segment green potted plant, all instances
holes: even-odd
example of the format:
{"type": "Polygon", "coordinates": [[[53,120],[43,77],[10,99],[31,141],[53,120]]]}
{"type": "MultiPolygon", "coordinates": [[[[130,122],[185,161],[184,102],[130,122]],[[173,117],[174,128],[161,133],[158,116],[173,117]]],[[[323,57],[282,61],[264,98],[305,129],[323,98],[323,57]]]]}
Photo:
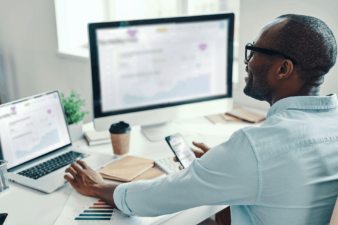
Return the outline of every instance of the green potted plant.
{"type": "Polygon", "coordinates": [[[83,133],[82,129],[83,121],[84,116],[90,112],[83,111],[83,108],[85,104],[85,100],[81,99],[79,94],[72,90],[70,95],[69,97],[65,97],[63,93],[61,95],[61,99],[65,112],[69,130],[72,141],[73,142],[83,137],[83,133]]]}

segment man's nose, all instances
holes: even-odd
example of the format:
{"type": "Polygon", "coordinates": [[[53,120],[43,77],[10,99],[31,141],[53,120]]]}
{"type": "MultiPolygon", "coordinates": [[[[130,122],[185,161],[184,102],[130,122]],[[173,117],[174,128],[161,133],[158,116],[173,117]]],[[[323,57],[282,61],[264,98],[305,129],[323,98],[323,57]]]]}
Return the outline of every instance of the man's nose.
{"type": "Polygon", "coordinates": [[[246,65],[250,62],[249,61],[245,59],[244,62],[246,65]]]}

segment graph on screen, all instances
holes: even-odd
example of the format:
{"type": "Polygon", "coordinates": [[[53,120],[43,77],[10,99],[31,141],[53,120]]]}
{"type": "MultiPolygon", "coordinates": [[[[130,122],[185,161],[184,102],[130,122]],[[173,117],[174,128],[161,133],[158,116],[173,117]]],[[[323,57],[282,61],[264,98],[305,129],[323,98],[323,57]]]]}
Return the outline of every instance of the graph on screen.
{"type": "Polygon", "coordinates": [[[26,156],[32,153],[41,151],[42,150],[49,146],[53,145],[59,142],[60,141],[58,131],[59,130],[55,129],[42,136],[41,139],[41,140],[37,145],[33,146],[33,148],[25,150],[18,149],[15,151],[16,153],[17,158],[21,158],[26,156]]]}
{"type": "Polygon", "coordinates": [[[226,30],[221,26],[222,22],[214,22],[192,24],[140,26],[136,29],[103,29],[98,31],[98,40],[102,105],[102,112],[110,111],[184,101],[226,94],[226,64],[226,43],[226,30]]]}
{"type": "Polygon", "coordinates": [[[161,91],[161,90],[154,94],[150,96],[146,96],[142,95],[142,91],[139,85],[134,85],[136,86],[131,88],[134,90],[138,90],[140,94],[128,94],[128,93],[123,96],[123,101],[125,105],[138,104],[144,104],[156,102],[161,102],[175,98],[181,98],[181,97],[207,93],[209,92],[209,76],[205,75],[191,78],[182,81],[178,81],[173,87],[173,88],[167,91],[161,91]]]}
{"type": "Polygon", "coordinates": [[[26,114],[19,118],[13,121],[8,124],[10,133],[12,149],[13,149],[15,154],[16,159],[22,159],[26,157],[34,155],[44,151],[49,148],[51,148],[61,142],[56,116],[54,112],[51,108],[43,108],[36,111],[26,114]]]}

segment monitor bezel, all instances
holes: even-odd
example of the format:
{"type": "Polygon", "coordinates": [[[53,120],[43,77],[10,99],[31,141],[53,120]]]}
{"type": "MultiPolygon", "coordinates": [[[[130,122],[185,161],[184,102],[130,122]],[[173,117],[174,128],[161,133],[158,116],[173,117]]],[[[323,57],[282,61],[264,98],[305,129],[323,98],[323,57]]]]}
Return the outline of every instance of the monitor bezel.
{"type": "Polygon", "coordinates": [[[220,14],[190,16],[154,19],[136,20],[124,21],[108,22],[94,23],[88,24],[89,43],[92,81],[93,115],[94,119],[118,115],[138,112],[183,105],[208,101],[221,99],[232,98],[232,82],[233,60],[233,48],[234,26],[234,13],[222,13],[220,14]],[[228,53],[227,59],[228,59],[226,71],[229,76],[227,76],[227,94],[209,97],[199,98],[191,100],[187,100],[176,102],[170,102],[148,106],[131,108],[106,112],[102,112],[102,103],[100,83],[99,61],[97,40],[96,33],[96,29],[109,28],[113,28],[134,26],[143,25],[149,25],[167,23],[183,23],[207,21],[224,20],[229,20],[228,33],[228,44],[227,42],[228,49],[227,53],[228,53]]]}

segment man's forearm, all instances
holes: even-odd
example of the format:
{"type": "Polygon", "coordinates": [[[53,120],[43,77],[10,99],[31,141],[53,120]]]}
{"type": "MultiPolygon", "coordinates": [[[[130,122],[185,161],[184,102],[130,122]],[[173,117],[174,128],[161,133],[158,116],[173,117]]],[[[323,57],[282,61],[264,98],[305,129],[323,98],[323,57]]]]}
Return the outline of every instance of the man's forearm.
{"type": "Polygon", "coordinates": [[[95,197],[99,198],[102,200],[115,208],[117,208],[114,201],[113,195],[115,190],[117,186],[116,184],[104,184],[94,188],[94,193],[95,197]]]}

